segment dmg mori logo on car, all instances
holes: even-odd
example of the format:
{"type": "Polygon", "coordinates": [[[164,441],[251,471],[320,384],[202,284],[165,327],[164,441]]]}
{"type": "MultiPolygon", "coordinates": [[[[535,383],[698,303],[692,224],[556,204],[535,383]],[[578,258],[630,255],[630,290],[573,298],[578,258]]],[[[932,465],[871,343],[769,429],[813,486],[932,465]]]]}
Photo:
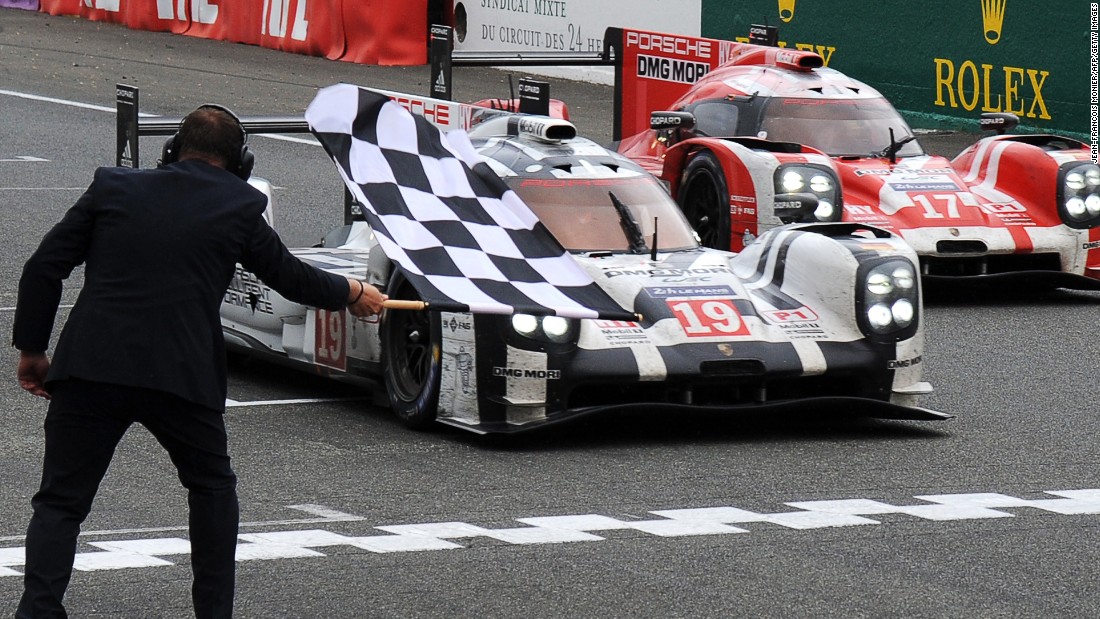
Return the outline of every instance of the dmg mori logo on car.
{"type": "Polygon", "coordinates": [[[982,20],[985,40],[992,45],[996,45],[1001,39],[1004,18],[1007,0],[981,0],[982,20]]]}
{"type": "Polygon", "coordinates": [[[500,367],[493,367],[492,372],[494,376],[513,378],[533,379],[544,380],[555,380],[560,378],[560,370],[531,369],[500,367]]]}
{"type": "Polygon", "coordinates": [[[637,55],[637,76],[641,77],[687,84],[693,84],[709,72],[710,67],[707,63],[695,62],[645,55],[637,55]]]}
{"type": "Polygon", "coordinates": [[[795,10],[796,0],[778,0],[779,10],[779,17],[783,22],[788,23],[793,19],[795,10]]]}

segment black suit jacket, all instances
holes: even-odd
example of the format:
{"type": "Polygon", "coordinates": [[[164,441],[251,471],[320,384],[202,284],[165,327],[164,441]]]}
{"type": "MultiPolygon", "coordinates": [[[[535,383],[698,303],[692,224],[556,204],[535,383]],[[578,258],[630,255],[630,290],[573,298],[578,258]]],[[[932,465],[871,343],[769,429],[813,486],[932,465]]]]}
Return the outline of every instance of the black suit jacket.
{"type": "Polygon", "coordinates": [[[226,379],[224,344],[218,309],[238,262],[285,297],[296,302],[334,310],[345,306],[349,290],[345,278],[316,269],[294,258],[263,218],[265,195],[227,171],[198,160],[186,160],[155,169],[99,168],[86,192],[47,235],[23,268],[14,323],[13,344],[22,351],[46,351],[61,297],[62,283],[77,265],[85,264],[85,283],[61,333],[46,384],[69,377],[166,391],[212,409],[224,410],[226,379]]]}

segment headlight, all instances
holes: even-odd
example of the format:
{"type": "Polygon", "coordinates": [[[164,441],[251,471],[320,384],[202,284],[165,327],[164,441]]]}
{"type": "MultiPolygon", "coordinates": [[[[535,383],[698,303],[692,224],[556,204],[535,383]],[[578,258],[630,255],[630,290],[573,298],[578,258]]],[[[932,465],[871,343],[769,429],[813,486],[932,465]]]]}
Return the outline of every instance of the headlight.
{"type": "Polygon", "coordinates": [[[576,320],[555,316],[537,316],[526,314],[514,314],[511,320],[513,330],[518,334],[528,338],[556,343],[566,343],[572,339],[576,329],[576,320]]]}
{"type": "Polygon", "coordinates": [[[803,177],[799,172],[791,170],[783,174],[781,179],[782,193],[793,193],[800,192],[803,188],[805,184],[803,177]]]}
{"type": "Polygon", "coordinates": [[[514,330],[521,335],[529,337],[536,333],[539,325],[537,317],[529,314],[516,314],[512,316],[512,325],[514,330]]]}
{"type": "Polygon", "coordinates": [[[1092,194],[1085,201],[1085,207],[1090,216],[1094,216],[1100,213],[1100,195],[1092,194]]]}
{"type": "Polygon", "coordinates": [[[1100,225],[1100,166],[1086,162],[1070,162],[1062,166],[1059,171],[1058,194],[1059,209],[1063,221],[1067,226],[1077,229],[1088,229],[1100,225]]]}
{"type": "Polygon", "coordinates": [[[900,299],[895,302],[891,308],[891,314],[895,323],[902,327],[908,326],[912,321],[915,315],[915,309],[911,301],[907,299],[900,299]]]}
{"type": "Polygon", "coordinates": [[[857,293],[857,316],[863,330],[870,336],[884,337],[896,341],[910,337],[915,333],[918,321],[919,291],[915,266],[909,261],[896,257],[863,264],[859,270],[861,286],[857,293]]]}
{"type": "Polygon", "coordinates": [[[1086,186],[1093,188],[1100,186],[1100,168],[1094,167],[1086,170],[1085,175],[1086,186]]]}
{"type": "Polygon", "coordinates": [[[818,174],[811,177],[810,182],[810,187],[813,192],[817,194],[821,194],[833,191],[834,184],[831,178],[822,174],[818,174]]]}
{"type": "Polygon", "coordinates": [[[776,170],[774,178],[775,195],[786,194],[811,193],[817,198],[818,204],[812,215],[812,221],[830,222],[840,220],[842,215],[842,203],[839,182],[834,172],[829,167],[812,164],[781,164],[776,170]]]}
{"type": "Polygon", "coordinates": [[[568,320],[564,318],[556,316],[548,316],[543,318],[542,325],[544,333],[552,340],[559,340],[569,332],[570,324],[568,320]]]}

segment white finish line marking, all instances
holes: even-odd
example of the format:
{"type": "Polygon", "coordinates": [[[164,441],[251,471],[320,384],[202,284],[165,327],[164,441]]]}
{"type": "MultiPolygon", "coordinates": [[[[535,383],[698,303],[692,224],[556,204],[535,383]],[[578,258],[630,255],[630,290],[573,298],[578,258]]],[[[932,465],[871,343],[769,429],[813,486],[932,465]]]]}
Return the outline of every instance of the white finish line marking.
{"type": "MultiPolygon", "coordinates": [[[[288,505],[287,508],[315,515],[315,518],[308,518],[247,522],[241,522],[238,528],[254,528],[280,525],[313,524],[329,522],[353,522],[366,520],[365,518],[337,511],[323,506],[311,504],[288,505]]],[[[156,533],[174,531],[186,531],[188,526],[172,526],[162,527],[104,530],[81,531],[80,537],[117,535],[143,533],[156,533]]],[[[0,542],[21,541],[25,539],[24,535],[0,537],[0,542]]],[[[0,549],[1,556],[4,549],[0,549]]],[[[4,565],[1,558],[0,565],[4,565]]]]}
{"type": "MultiPolygon", "coordinates": [[[[763,523],[796,530],[882,524],[865,516],[899,514],[934,521],[1016,517],[999,509],[1027,507],[1062,515],[1100,515],[1100,489],[1043,492],[1058,498],[1030,500],[994,493],[925,495],[913,497],[926,503],[900,506],[868,499],[855,499],[789,502],[784,504],[800,512],[758,513],[734,507],[718,507],[649,511],[660,519],[626,520],[595,514],[518,518],[524,527],[491,529],[461,522],[447,522],[377,526],[385,535],[349,536],[319,529],[262,532],[238,535],[236,561],[325,557],[319,548],[347,546],[375,553],[415,552],[466,548],[453,540],[484,537],[515,545],[548,544],[601,541],[606,539],[592,532],[615,530],[632,530],[662,537],[677,537],[750,533],[749,529],[730,525],[763,523]]],[[[84,571],[127,569],[175,565],[167,557],[190,554],[190,544],[185,538],[158,538],[88,542],[99,551],[77,553],[75,568],[84,571]]],[[[320,517],[311,519],[242,523],[241,527],[344,521],[361,521],[365,519],[314,504],[289,506],[320,517]]],[[[0,548],[0,577],[22,575],[15,568],[25,564],[24,547],[0,548]]],[[[82,537],[107,533],[160,532],[170,528],[84,533],[82,537]]]]}

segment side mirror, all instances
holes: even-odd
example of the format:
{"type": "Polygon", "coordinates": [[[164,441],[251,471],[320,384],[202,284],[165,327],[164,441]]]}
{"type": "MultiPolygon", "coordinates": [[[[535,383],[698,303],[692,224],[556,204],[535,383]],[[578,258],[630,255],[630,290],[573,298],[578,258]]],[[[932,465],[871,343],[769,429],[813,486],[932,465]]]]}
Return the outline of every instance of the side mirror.
{"type": "Polygon", "coordinates": [[[999,136],[1013,129],[1019,124],[1019,120],[1018,116],[1012,113],[996,112],[998,113],[982,113],[980,117],[980,126],[983,131],[996,131],[999,136]]]}
{"type": "Polygon", "coordinates": [[[660,133],[660,139],[674,144],[683,138],[683,133],[689,133],[695,128],[695,116],[689,112],[658,111],[650,114],[650,128],[660,133]]]}
{"type": "Polygon", "coordinates": [[[774,213],[784,224],[815,221],[814,213],[819,203],[818,197],[811,193],[788,193],[774,195],[774,213]]]}

